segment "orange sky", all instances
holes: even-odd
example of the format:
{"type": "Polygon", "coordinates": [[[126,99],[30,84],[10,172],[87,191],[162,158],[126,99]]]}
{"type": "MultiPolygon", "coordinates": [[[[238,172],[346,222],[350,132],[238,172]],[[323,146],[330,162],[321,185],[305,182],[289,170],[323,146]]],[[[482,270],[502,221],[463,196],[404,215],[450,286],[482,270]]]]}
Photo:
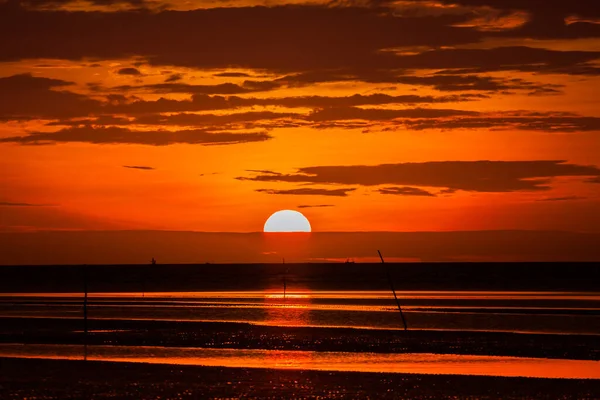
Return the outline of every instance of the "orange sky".
{"type": "Polygon", "coordinates": [[[306,2],[234,1],[223,3],[170,0],[120,0],[109,3],[97,0],[0,1],[0,189],[0,232],[52,230],[166,230],[216,232],[259,232],[270,214],[281,209],[296,209],[308,216],[314,231],[385,231],[556,230],[600,233],[600,8],[587,1],[447,0],[306,2]]]}

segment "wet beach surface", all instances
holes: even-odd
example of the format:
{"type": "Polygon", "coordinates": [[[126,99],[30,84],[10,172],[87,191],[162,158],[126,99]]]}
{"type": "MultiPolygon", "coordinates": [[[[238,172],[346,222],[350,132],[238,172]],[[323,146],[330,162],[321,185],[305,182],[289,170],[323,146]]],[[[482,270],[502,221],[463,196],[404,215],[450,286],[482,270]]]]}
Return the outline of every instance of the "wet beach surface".
{"type": "MultiPolygon", "coordinates": [[[[225,322],[190,322],[135,320],[89,320],[87,344],[94,345],[145,346],[168,346],[214,348],[289,350],[389,353],[417,353],[460,354],[600,360],[600,336],[591,335],[527,334],[504,332],[479,332],[364,329],[313,327],[270,326],[225,322]]],[[[83,344],[86,340],[83,333],[83,325],[81,319],[17,318],[0,318],[0,343],[83,344]]]]}
{"type": "Polygon", "coordinates": [[[122,363],[0,358],[0,398],[7,399],[37,398],[50,399],[112,399],[116,398],[207,399],[239,398],[254,399],[305,399],[309,398],[358,399],[376,398],[393,399],[434,399],[457,398],[498,399],[595,399],[600,391],[600,380],[513,378],[465,376],[337,372],[321,371],[182,366],[122,363]]]}
{"type": "MultiPolygon", "coordinates": [[[[400,314],[378,265],[297,265],[284,269],[280,266],[165,266],[125,269],[121,276],[113,275],[114,266],[94,266],[83,276],[81,267],[36,268],[41,274],[29,282],[23,268],[13,282],[1,281],[0,306],[0,398],[91,399],[126,398],[198,399],[213,398],[388,398],[591,399],[600,397],[600,292],[595,288],[600,269],[592,264],[579,265],[569,277],[555,276],[540,281],[532,272],[523,278],[520,265],[474,265],[453,266],[451,275],[446,265],[393,266],[399,299],[410,330],[404,332],[400,314]],[[80,285],[84,276],[88,276],[87,324],[83,322],[84,298],[80,285]],[[433,281],[432,287],[418,286],[433,281]]],[[[541,271],[549,265],[529,266],[541,271]]]]}

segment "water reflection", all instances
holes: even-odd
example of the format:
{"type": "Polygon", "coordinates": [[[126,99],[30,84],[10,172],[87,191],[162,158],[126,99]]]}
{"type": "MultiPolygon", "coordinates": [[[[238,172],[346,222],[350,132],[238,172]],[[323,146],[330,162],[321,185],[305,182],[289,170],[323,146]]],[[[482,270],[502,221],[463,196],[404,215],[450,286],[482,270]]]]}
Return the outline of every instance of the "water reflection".
{"type": "MultiPolygon", "coordinates": [[[[401,322],[390,291],[311,291],[304,282],[288,280],[285,297],[282,270],[265,290],[248,292],[204,292],[148,293],[144,299],[133,293],[95,293],[89,295],[89,317],[93,319],[132,320],[245,322],[255,324],[293,326],[344,327],[379,329],[402,329],[401,322]]],[[[399,291],[398,295],[411,330],[454,330],[586,334],[600,334],[600,297],[599,293],[539,292],[467,292],[427,291],[419,292],[399,291]]],[[[82,315],[81,294],[0,294],[0,317],[80,319],[82,315]]]]}
{"type": "MultiPolygon", "coordinates": [[[[263,323],[267,325],[286,326],[312,326],[310,305],[312,299],[311,292],[305,288],[294,287],[292,291],[286,290],[285,294],[281,289],[273,288],[265,291],[264,300],[265,319],[263,323]]],[[[263,360],[265,365],[269,365],[273,368],[302,368],[302,365],[307,365],[311,363],[313,359],[313,352],[299,351],[266,351],[257,356],[263,360]]],[[[281,338],[282,343],[286,341],[285,333],[281,338]]]]}
{"type": "MultiPolygon", "coordinates": [[[[287,369],[301,369],[335,371],[434,374],[470,375],[489,376],[582,379],[600,379],[600,361],[509,357],[414,353],[395,354],[389,353],[364,353],[288,351],[234,349],[204,349],[165,347],[124,346],[88,346],[88,360],[207,366],[287,369]]],[[[0,344],[0,357],[65,359],[76,359],[81,357],[81,347],[70,345],[34,345],[0,344]]]]}
{"type": "Polygon", "coordinates": [[[285,295],[282,288],[274,288],[266,290],[264,296],[264,308],[265,314],[264,319],[264,323],[268,325],[289,326],[311,326],[311,320],[310,316],[311,306],[311,294],[308,289],[295,287],[293,290],[286,290],[285,295]]]}

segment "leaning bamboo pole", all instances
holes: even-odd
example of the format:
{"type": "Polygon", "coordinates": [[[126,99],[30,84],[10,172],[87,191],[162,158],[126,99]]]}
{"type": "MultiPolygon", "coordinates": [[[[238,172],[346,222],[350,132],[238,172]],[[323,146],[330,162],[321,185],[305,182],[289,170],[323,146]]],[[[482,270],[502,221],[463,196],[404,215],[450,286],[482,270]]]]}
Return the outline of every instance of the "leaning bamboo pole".
{"type": "MultiPolygon", "coordinates": [[[[404,330],[407,330],[407,326],[405,318],[399,301],[397,297],[393,281],[391,275],[390,271],[389,266],[386,265],[386,275],[396,303],[404,326],[404,330]]],[[[378,249],[378,253],[381,260],[382,264],[386,264],[385,263],[384,259],[380,251],[378,249]]]]}

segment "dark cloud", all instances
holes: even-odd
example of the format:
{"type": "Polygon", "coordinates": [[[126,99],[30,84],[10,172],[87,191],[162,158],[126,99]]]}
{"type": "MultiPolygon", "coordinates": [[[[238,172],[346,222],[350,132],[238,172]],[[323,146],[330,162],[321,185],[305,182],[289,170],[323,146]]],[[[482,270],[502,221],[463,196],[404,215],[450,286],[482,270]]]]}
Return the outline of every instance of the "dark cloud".
{"type": "Polygon", "coordinates": [[[486,76],[468,75],[445,75],[438,74],[430,76],[400,76],[396,78],[396,82],[404,84],[430,86],[440,91],[491,91],[522,90],[531,91],[532,94],[537,94],[560,93],[558,89],[562,87],[561,85],[539,84],[530,82],[517,78],[507,78],[505,79],[486,76]]]}
{"type": "MultiPolygon", "coordinates": [[[[49,58],[79,60],[83,58],[117,59],[134,56],[144,57],[153,65],[174,65],[198,68],[245,68],[291,73],[348,69],[368,80],[370,76],[377,79],[390,70],[467,68],[504,70],[553,71],[585,66],[600,57],[599,51],[563,51],[524,47],[506,47],[487,49],[463,49],[456,46],[480,42],[485,37],[501,35],[528,38],[569,37],[598,37],[600,25],[583,22],[566,24],[564,13],[545,12],[540,5],[532,12],[528,6],[515,5],[514,9],[525,9],[533,16],[523,27],[497,32],[482,32],[467,23],[479,14],[475,12],[435,15],[407,15],[376,7],[333,7],[329,5],[292,5],[269,7],[252,7],[201,9],[186,12],[172,11],[129,11],[111,12],[33,11],[17,7],[12,3],[0,4],[0,36],[12,39],[0,42],[0,60],[9,61],[32,58],[49,58]]],[[[582,7],[589,14],[593,7],[582,7]]],[[[465,0],[464,5],[476,6],[465,0]]]]}
{"type": "Polygon", "coordinates": [[[411,187],[387,187],[377,190],[382,194],[398,195],[407,196],[422,196],[435,197],[436,195],[425,190],[419,188],[411,187]]]}
{"type": "Polygon", "coordinates": [[[383,94],[341,96],[337,97],[321,96],[300,96],[277,98],[244,98],[237,96],[211,96],[204,94],[193,94],[191,100],[183,100],[179,101],[161,98],[155,101],[136,100],[131,102],[124,102],[104,107],[103,112],[108,113],[142,113],[222,110],[256,106],[278,106],[292,108],[300,107],[309,108],[353,107],[358,106],[395,104],[418,104],[456,102],[480,99],[480,96],[454,95],[437,97],[433,96],[405,95],[394,96],[383,94]]]}
{"type": "Polygon", "coordinates": [[[222,72],[224,73],[220,73],[214,74],[214,76],[219,77],[248,77],[252,76],[246,73],[236,72],[222,72]]]}
{"type": "Polygon", "coordinates": [[[99,115],[101,116],[90,118],[75,118],[67,120],[59,120],[50,122],[45,125],[50,126],[73,126],[78,127],[90,125],[100,126],[103,125],[128,125],[132,124],[134,120],[129,118],[110,115],[99,115]]]}
{"type": "Polygon", "coordinates": [[[498,1],[494,0],[442,0],[443,3],[472,7],[487,7],[503,11],[505,16],[509,11],[520,10],[526,12],[528,17],[523,25],[513,29],[498,32],[497,35],[539,38],[567,38],[600,37],[600,25],[584,22],[586,18],[593,19],[600,18],[600,9],[596,2],[587,0],[575,0],[571,1],[557,0],[529,0],[525,1],[513,0],[498,1]],[[575,15],[584,21],[569,24],[566,19],[575,15]]]}
{"type": "Polygon", "coordinates": [[[49,204],[39,204],[20,202],[10,202],[0,201],[0,207],[53,207],[57,205],[49,204]]]}
{"type": "Polygon", "coordinates": [[[195,85],[180,83],[172,83],[181,79],[180,74],[175,74],[166,80],[165,83],[136,86],[127,85],[114,88],[116,90],[122,91],[129,90],[140,90],[149,91],[155,93],[178,93],[201,94],[239,94],[246,93],[267,91],[276,89],[281,86],[277,83],[268,81],[264,82],[258,81],[246,81],[241,85],[230,83],[225,83],[213,85],[195,85]]]}
{"type": "Polygon", "coordinates": [[[65,142],[77,142],[97,144],[135,144],[159,146],[175,144],[223,145],[265,141],[272,137],[263,132],[234,133],[230,132],[210,132],[202,129],[177,131],[175,132],[158,130],[148,131],[136,131],[115,127],[101,127],[97,128],[86,126],[69,128],[50,133],[44,132],[32,133],[26,136],[4,138],[0,139],[0,143],[16,143],[26,145],[41,145],[65,142]]]}
{"type": "Polygon", "coordinates": [[[428,109],[422,108],[397,110],[383,109],[366,109],[354,107],[341,107],[337,108],[330,108],[318,110],[311,113],[306,119],[317,122],[322,121],[345,120],[358,119],[372,121],[378,121],[395,119],[400,118],[432,118],[471,115],[478,115],[479,112],[448,109],[428,109]]]}
{"type": "MultiPolygon", "coordinates": [[[[78,3],[78,0],[9,0],[20,5],[25,8],[32,9],[40,8],[43,9],[50,9],[57,8],[78,3]]],[[[147,0],[88,0],[87,2],[96,6],[104,6],[127,5],[137,8],[142,8],[147,5],[151,4],[151,2],[147,0]]]]}
{"type": "Polygon", "coordinates": [[[591,177],[600,177],[600,168],[593,166],[570,164],[565,161],[541,160],[539,161],[448,161],[375,165],[321,166],[299,168],[296,174],[258,174],[252,177],[240,177],[236,179],[263,182],[279,182],[373,186],[374,185],[401,185],[420,186],[479,192],[502,192],[547,190],[553,178],[574,176],[591,177]]]}
{"type": "Polygon", "coordinates": [[[25,90],[25,91],[42,90],[47,90],[52,88],[68,86],[74,84],[71,82],[62,80],[43,77],[35,77],[30,73],[26,73],[5,77],[0,77],[0,83],[1,87],[5,93],[9,91],[12,93],[16,91],[25,90]]]}
{"type": "Polygon", "coordinates": [[[401,121],[409,129],[421,130],[428,129],[509,129],[550,132],[567,132],[600,131],[600,118],[596,117],[570,116],[556,115],[552,113],[548,113],[539,115],[517,115],[506,112],[506,116],[496,116],[492,115],[473,118],[457,118],[442,120],[438,119],[432,120],[418,119],[401,121]]]}
{"type": "Polygon", "coordinates": [[[125,165],[122,167],[131,169],[148,170],[155,170],[155,168],[153,167],[147,166],[125,165]]]}
{"type": "Polygon", "coordinates": [[[131,125],[135,124],[184,126],[222,130],[226,127],[240,129],[310,126],[317,128],[335,128],[353,129],[374,127],[385,123],[389,129],[401,128],[415,130],[440,129],[444,130],[461,129],[473,129],[520,130],[550,132],[572,132],[600,131],[600,118],[561,112],[509,112],[484,113],[453,109],[425,108],[384,109],[378,108],[362,108],[350,106],[330,107],[319,107],[328,104],[348,104],[381,105],[404,101],[431,101],[427,97],[393,96],[376,94],[366,96],[330,97],[318,96],[263,99],[198,95],[189,100],[180,101],[163,99],[152,101],[135,100],[129,103],[126,98],[108,99],[110,103],[96,103],[96,107],[84,109],[89,115],[94,110],[101,115],[84,118],[79,116],[52,122],[48,124],[80,127],[84,125],[131,125]],[[255,105],[276,105],[290,107],[309,107],[314,109],[308,114],[286,112],[256,111],[222,114],[199,114],[188,112],[194,110],[231,110],[255,105]],[[128,117],[112,116],[125,113],[128,117]]]}
{"type": "Polygon", "coordinates": [[[317,83],[347,81],[362,81],[376,83],[396,83],[409,85],[430,86],[440,91],[482,91],[521,90],[540,91],[545,90],[557,92],[561,85],[542,84],[515,78],[504,78],[474,75],[467,71],[463,71],[464,75],[453,74],[452,70],[440,71],[432,75],[420,76],[409,74],[405,70],[395,71],[385,71],[375,70],[359,71],[340,70],[336,71],[311,71],[279,78],[278,81],[283,82],[290,86],[303,86],[317,83]]]}
{"type": "Polygon", "coordinates": [[[66,118],[85,115],[100,107],[101,103],[95,100],[90,99],[85,96],[62,90],[63,87],[71,85],[71,82],[41,77],[35,77],[30,74],[22,74],[0,78],[0,120],[43,118],[66,118]]]}
{"type": "Polygon", "coordinates": [[[201,9],[185,12],[168,11],[156,12],[102,12],[30,11],[7,5],[0,6],[0,37],[11,37],[10,41],[0,41],[0,60],[12,60],[28,58],[45,58],[78,59],[86,57],[117,59],[135,55],[147,57],[152,64],[213,68],[237,67],[286,71],[301,71],[319,68],[338,68],[342,66],[387,68],[395,59],[394,55],[378,53],[383,49],[411,46],[447,46],[478,41],[482,35],[473,29],[451,26],[465,20],[464,16],[415,17],[399,17],[392,14],[362,7],[294,6],[201,9]]]}
{"type": "Polygon", "coordinates": [[[280,175],[281,175],[280,173],[268,170],[258,170],[248,169],[250,170],[246,170],[246,172],[251,172],[263,174],[280,175]]]}
{"type": "Polygon", "coordinates": [[[567,74],[568,68],[579,67],[600,58],[600,51],[562,51],[522,46],[512,46],[510,47],[500,47],[489,49],[443,49],[431,50],[412,55],[400,55],[395,58],[394,64],[400,67],[415,69],[472,69],[466,71],[480,72],[497,71],[552,72],[560,68],[567,74]]]}
{"type": "Polygon", "coordinates": [[[116,73],[120,75],[126,75],[137,76],[141,76],[142,74],[138,69],[131,67],[126,67],[128,68],[123,68],[119,69],[116,73]]]}
{"type": "MultiPolygon", "coordinates": [[[[481,99],[479,95],[422,96],[416,95],[405,95],[393,96],[385,94],[356,95],[335,97],[321,96],[306,96],[275,98],[263,98],[231,96],[211,96],[204,94],[193,94],[190,100],[176,100],[161,98],[157,100],[148,101],[137,98],[129,98],[121,94],[111,94],[106,96],[106,102],[101,102],[68,92],[56,92],[45,89],[31,94],[36,96],[36,109],[30,102],[24,101],[21,106],[23,115],[31,114],[59,118],[64,115],[71,117],[82,117],[90,114],[103,115],[126,114],[130,115],[143,114],[146,120],[157,119],[177,121],[187,118],[210,119],[218,119],[217,116],[200,115],[196,117],[179,115],[169,118],[151,114],[219,110],[230,110],[243,107],[264,106],[277,106],[291,108],[321,108],[395,104],[416,104],[439,103],[467,101],[481,99]]],[[[265,112],[261,115],[268,119],[292,116],[296,114],[265,112]]],[[[8,105],[6,110],[10,111],[16,107],[10,101],[9,90],[5,100],[8,105]]],[[[220,90],[214,86],[203,88],[209,91],[220,90]]],[[[161,84],[164,89],[179,84],[161,84]]],[[[23,91],[12,90],[24,98],[23,91]]],[[[247,117],[260,114],[245,113],[247,117]]],[[[458,115],[470,113],[457,111],[458,115]]],[[[132,88],[128,86],[121,89],[122,91],[132,88]]],[[[75,120],[66,124],[77,124],[75,120]]],[[[128,123],[123,118],[120,123],[128,123]]],[[[231,116],[234,120],[241,117],[231,116]]],[[[190,85],[181,85],[185,88],[190,85]]]]}
{"type": "Polygon", "coordinates": [[[184,78],[184,74],[180,73],[173,73],[175,74],[171,74],[165,81],[165,83],[170,83],[178,81],[184,78]]]}
{"type": "Polygon", "coordinates": [[[216,127],[221,126],[236,124],[250,123],[260,121],[271,120],[294,117],[298,117],[300,114],[288,113],[279,113],[267,111],[250,112],[225,114],[216,115],[214,114],[190,114],[186,113],[166,115],[155,114],[138,117],[127,123],[136,124],[148,124],[167,125],[190,126],[212,126],[216,127]]]}
{"type": "Polygon", "coordinates": [[[600,9],[596,2],[587,0],[572,0],[568,1],[560,0],[529,0],[525,1],[517,0],[441,0],[440,3],[460,5],[465,6],[490,7],[503,10],[523,10],[533,14],[560,15],[566,16],[573,15],[578,15],[586,17],[600,17],[600,9]]]}
{"type": "Polygon", "coordinates": [[[328,204],[319,204],[315,205],[298,205],[297,208],[318,208],[329,207],[333,207],[336,205],[328,204]]]}
{"type": "Polygon", "coordinates": [[[307,188],[299,188],[297,189],[282,190],[272,189],[257,189],[256,191],[270,194],[287,195],[311,195],[328,196],[343,197],[347,196],[349,192],[357,190],[353,188],[329,189],[307,188]]]}
{"type": "Polygon", "coordinates": [[[448,188],[447,189],[443,189],[439,191],[438,190],[438,195],[448,194],[452,194],[456,192],[458,190],[454,189],[448,188]]]}
{"type": "Polygon", "coordinates": [[[332,96],[307,96],[289,97],[269,99],[246,99],[246,105],[269,105],[289,107],[311,107],[315,108],[344,107],[392,104],[442,103],[467,101],[480,99],[481,97],[477,95],[460,95],[438,96],[404,95],[393,96],[391,95],[377,93],[375,94],[365,95],[357,94],[349,96],[334,97],[332,96]]]}
{"type": "Polygon", "coordinates": [[[555,197],[545,198],[537,200],[538,201],[562,201],[581,200],[586,199],[586,197],[578,196],[565,196],[561,197],[555,197]]]}

